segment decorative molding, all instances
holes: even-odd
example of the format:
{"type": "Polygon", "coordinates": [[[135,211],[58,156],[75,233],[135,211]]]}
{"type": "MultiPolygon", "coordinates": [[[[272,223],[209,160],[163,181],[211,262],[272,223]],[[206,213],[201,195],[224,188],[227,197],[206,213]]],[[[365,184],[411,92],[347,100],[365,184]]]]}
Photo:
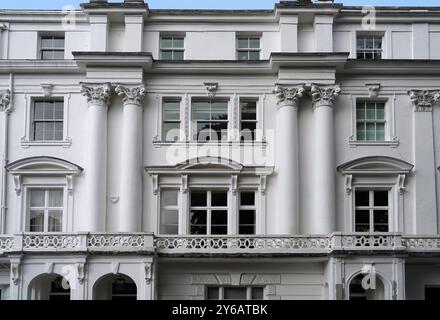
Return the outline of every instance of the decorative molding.
{"type": "Polygon", "coordinates": [[[112,204],[116,204],[120,199],[120,197],[118,196],[109,196],[109,199],[112,204]]]}
{"type": "Polygon", "coordinates": [[[381,86],[380,84],[366,84],[367,87],[369,91],[369,97],[372,98],[376,98],[378,97],[381,86]]]}
{"type": "Polygon", "coordinates": [[[146,95],[146,88],[144,84],[143,84],[136,86],[128,86],[117,84],[116,85],[115,92],[120,96],[122,97],[124,105],[129,105],[127,104],[133,105],[142,106],[143,104],[144,99],[146,95]]]}
{"type": "Polygon", "coordinates": [[[341,92],[341,89],[339,85],[329,86],[321,86],[314,84],[312,84],[311,89],[312,101],[315,109],[316,108],[322,106],[333,106],[336,98],[338,97],[341,92]]]}
{"type": "Polygon", "coordinates": [[[188,192],[188,175],[184,174],[182,174],[181,177],[181,192],[185,194],[186,193],[188,192]]]}
{"type": "Polygon", "coordinates": [[[298,105],[299,100],[304,96],[305,90],[305,86],[302,84],[292,87],[288,87],[280,84],[276,84],[276,89],[272,92],[275,94],[277,101],[278,106],[292,106],[297,107],[298,105]]]}
{"type": "Polygon", "coordinates": [[[237,194],[238,186],[238,175],[233,174],[235,175],[231,175],[231,191],[233,195],[236,195],[237,194]]]}
{"type": "Polygon", "coordinates": [[[85,264],[83,263],[76,263],[77,278],[80,285],[84,284],[85,278],[85,264]]]}
{"type": "Polygon", "coordinates": [[[14,184],[15,188],[14,187],[16,195],[19,196],[21,195],[22,183],[21,175],[13,175],[14,184]]]}
{"type": "Polygon", "coordinates": [[[267,177],[266,175],[262,175],[260,177],[260,181],[259,190],[264,196],[266,192],[267,182],[267,177]]]}
{"type": "Polygon", "coordinates": [[[10,113],[11,111],[11,92],[8,88],[7,90],[1,91],[0,92],[0,112],[10,113]]]}
{"type": "Polygon", "coordinates": [[[183,121],[184,131],[185,141],[190,141],[190,112],[191,108],[190,103],[191,105],[191,99],[189,95],[185,93],[184,98],[184,110],[183,114],[184,118],[183,121]]]}
{"type": "Polygon", "coordinates": [[[152,181],[153,195],[158,195],[159,189],[159,178],[157,174],[155,174],[150,177],[152,177],[152,181]]]}
{"type": "Polygon", "coordinates": [[[352,190],[352,182],[353,178],[352,174],[346,174],[345,177],[345,186],[346,194],[349,195],[351,194],[352,190]]]}
{"type": "Polygon", "coordinates": [[[192,284],[199,285],[230,285],[232,282],[231,275],[229,274],[193,274],[192,277],[192,284]]]}
{"type": "Polygon", "coordinates": [[[52,96],[53,90],[53,86],[54,88],[53,84],[42,84],[40,85],[43,90],[44,97],[48,97],[52,96]]]}
{"type": "Polygon", "coordinates": [[[90,83],[80,83],[81,87],[81,92],[87,99],[89,106],[95,105],[100,106],[106,107],[110,104],[111,90],[111,84],[109,83],[94,84],[90,83]]]}
{"type": "Polygon", "coordinates": [[[45,265],[45,273],[48,274],[52,274],[54,269],[54,263],[52,262],[46,262],[45,265]]]}
{"type": "Polygon", "coordinates": [[[73,182],[74,175],[72,174],[68,175],[66,175],[66,183],[68,194],[71,195],[73,194],[74,183],[73,182]]]}
{"type": "Polygon", "coordinates": [[[153,272],[152,271],[153,267],[151,263],[144,263],[145,279],[146,283],[149,284],[152,282],[152,276],[153,272]]]}
{"type": "Polygon", "coordinates": [[[14,285],[18,285],[20,276],[20,263],[18,262],[11,262],[10,268],[11,272],[11,279],[14,285]]]}
{"type": "Polygon", "coordinates": [[[438,90],[432,91],[434,90],[412,90],[408,92],[408,93],[412,102],[413,102],[414,106],[414,111],[417,112],[431,112],[432,110],[432,106],[440,100],[440,91],[438,90]]]}
{"type": "Polygon", "coordinates": [[[210,82],[205,82],[204,84],[208,93],[208,97],[210,98],[214,98],[217,92],[218,88],[218,83],[210,82]]]}

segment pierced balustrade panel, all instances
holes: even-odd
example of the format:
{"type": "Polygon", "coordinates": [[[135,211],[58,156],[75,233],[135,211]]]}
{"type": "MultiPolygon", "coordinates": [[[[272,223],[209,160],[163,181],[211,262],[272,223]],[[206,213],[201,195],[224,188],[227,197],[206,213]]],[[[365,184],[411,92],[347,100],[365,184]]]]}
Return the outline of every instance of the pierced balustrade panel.
{"type": "Polygon", "coordinates": [[[440,251],[440,237],[438,236],[426,237],[428,236],[421,236],[417,237],[404,237],[402,240],[403,245],[405,246],[407,250],[412,251],[440,251]]]}
{"type": "Polygon", "coordinates": [[[5,236],[1,236],[0,239],[0,253],[11,251],[14,246],[14,238],[12,237],[5,236]]]}
{"type": "Polygon", "coordinates": [[[342,235],[342,245],[344,249],[359,249],[363,248],[368,249],[385,249],[392,248],[396,246],[395,235],[379,234],[354,234],[350,235],[342,235]]]}
{"type": "Polygon", "coordinates": [[[103,249],[107,250],[122,249],[143,249],[145,245],[145,239],[143,235],[133,234],[90,234],[87,242],[89,249],[103,249]]]}
{"type": "Polygon", "coordinates": [[[27,234],[23,236],[23,250],[56,250],[54,251],[63,250],[67,251],[70,250],[77,250],[81,249],[81,235],[67,234],[27,234]]]}

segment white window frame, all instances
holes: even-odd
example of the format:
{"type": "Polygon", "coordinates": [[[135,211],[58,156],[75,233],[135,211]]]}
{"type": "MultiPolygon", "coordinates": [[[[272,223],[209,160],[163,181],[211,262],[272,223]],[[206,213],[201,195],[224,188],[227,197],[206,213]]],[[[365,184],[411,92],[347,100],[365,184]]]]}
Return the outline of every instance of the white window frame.
{"type": "Polygon", "coordinates": [[[32,102],[30,116],[30,137],[31,141],[36,142],[58,142],[63,141],[64,135],[64,110],[65,106],[64,101],[63,99],[56,99],[52,98],[48,99],[41,98],[43,99],[38,99],[34,98],[32,102]],[[55,123],[58,122],[62,122],[63,124],[63,138],[60,140],[36,140],[34,136],[36,118],[35,120],[35,104],[38,103],[42,103],[40,102],[49,103],[62,103],[63,105],[63,117],[62,121],[55,119],[39,119],[40,121],[38,122],[51,122],[55,123]]]}
{"type": "Polygon", "coordinates": [[[381,95],[377,97],[372,97],[364,95],[351,95],[350,97],[352,102],[351,115],[352,119],[351,124],[351,133],[348,139],[349,146],[353,148],[367,146],[382,146],[397,147],[400,145],[400,141],[396,134],[395,116],[396,102],[396,95],[390,96],[381,95]],[[384,141],[377,141],[357,140],[357,106],[358,102],[384,103],[385,121],[385,137],[384,141]]]}
{"type": "Polygon", "coordinates": [[[373,60],[381,60],[383,59],[384,51],[384,37],[383,33],[375,33],[357,32],[356,35],[356,59],[361,60],[366,60],[368,61],[373,60]],[[381,38],[381,48],[379,49],[375,49],[367,50],[365,46],[365,44],[362,50],[364,55],[364,58],[357,58],[358,53],[357,42],[357,41],[359,37],[363,37],[364,39],[364,45],[365,43],[365,37],[372,37],[374,42],[376,38],[381,38]],[[376,55],[379,51],[381,56],[380,58],[368,59],[365,58],[365,52],[366,52],[369,51],[373,53],[373,55],[376,55]]]}
{"type": "Polygon", "coordinates": [[[240,142],[244,143],[248,142],[248,143],[252,142],[261,141],[261,135],[259,132],[259,120],[260,116],[259,111],[260,107],[259,106],[259,99],[257,98],[252,98],[240,97],[239,100],[239,136],[240,142]],[[254,120],[243,120],[242,117],[242,103],[246,103],[247,102],[254,102],[256,106],[256,119],[254,120]],[[241,140],[242,124],[245,123],[255,123],[256,126],[254,138],[253,140],[241,140]]]}
{"type": "MultiPolygon", "coordinates": [[[[237,228],[238,226],[237,234],[240,234],[240,211],[245,210],[250,211],[254,211],[254,216],[255,214],[254,221],[255,221],[254,226],[254,233],[250,235],[256,235],[257,233],[257,229],[258,221],[257,223],[258,215],[258,211],[257,200],[258,192],[257,190],[241,189],[239,190],[238,205],[238,212],[237,219],[238,217],[237,228]],[[255,197],[254,201],[254,205],[242,205],[241,202],[241,197],[244,192],[250,192],[254,193],[255,197]]],[[[245,235],[249,235],[247,234],[242,234],[245,235]]]]}
{"type": "Polygon", "coordinates": [[[252,299],[252,289],[257,288],[264,290],[263,291],[263,297],[262,301],[266,299],[266,290],[265,286],[261,285],[261,286],[257,285],[253,286],[215,286],[208,285],[205,289],[205,300],[208,300],[208,290],[211,289],[218,289],[219,293],[218,292],[219,299],[217,300],[222,300],[229,301],[224,298],[225,289],[228,288],[246,289],[246,300],[242,300],[245,301],[260,301],[262,300],[252,299]]]}
{"type": "Polygon", "coordinates": [[[164,33],[159,35],[159,58],[160,60],[164,60],[162,57],[162,51],[172,51],[172,55],[173,57],[170,61],[184,61],[186,57],[185,58],[186,48],[186,35],[184,34],[170,34],[164,33]],[[183,48],[166,47],[162,47],[162,38],[183,38],[183,48]],[[183,52],[183,58],[182,60],[178,59],[174,59],[174,53],[175,51],[179,52],[183,52]]]}
{"type": "Polygon", "coordinates": [[[56,32],[52,33],[48,33],[44,32],[38,34],[38,43],[37,50],[38,48],[37,58],[38,60],[51,61],[56,61],[60,59],[43,59],[43,55],[42,57],[43,50],[49,50],[63,52],[64,54],[63,60],[64,58],[65,60],[66,50],[66,38],[65,33],[56,32]],[[42,39],[48,37],[63,38],[64,40],[64,45],[63,49],[45,48],[42,47],[42,39]]]}
{"type": "Polygon", "coordinates": [[[65,212],[65,208],[64,204],[65,198],[65,187],[61,186],[57,188],[51,187],[50,188],[41,186],[39,187],[27,188],[27,206],[26,227],[25,231],[30,232],[30,219],[31,211],[39,210],[44,212],[43,221],[43,231],[36,231],[41,232],[47,233],[49,226],[49,211],[62,211],[61,220],[62,218],[61,230],[56,232],[63,232],[64,226],[64,221],[66,217],[65,212]],[[51,207],[48,205],[49,201],[49,190],[58,190],[62,191],[63,195],[63,207],[51,207]],[[44,207],[31,207],[30,202],[30,193],[36,190],[40,190],[44,191],[45,196],[44,203],[44,207]]]}
{"type": "Polygon", "coordinates": [[[182,117],[182,98],[180,97],[162,97],[161,99],[160,112],[160,116],[159,114],[160,120],[159,119],[160,123],[159,133],[160,141],[171,143],[175,142],[177,141],[172,140],[167,140],[164,135],[165,134],[164,129],[165,120],[164,118],[165,104],[168,102],[174,102],[179,103],[180,106],[179,111],[179,138],[177,142],[185,139],[182,133],[182,123],[184,119],[182,117]]]}
{"type": "Polygon", "coordinates": [[[237,33],[236,36],[236,59],[239,61],[258,61],[262,60],[262,35],[260,34],[253,34],[237,33]],[[239,48],[238,44],[239,40],[246,39],[247,39],[249,44],[249,39],[256,39],[258,38],[259,40],[259,48],[239,48]],[[250,52],[258,52],[259,54],[259,59],[251,60],[249,54],[250,56],[250,52]],[[240,60],[239,57],[240,52],[247,52],[247,57],[249,57],[245,60],[240,60]]]}
{"type": "Polygon", "coordinates": [[[190,196],[189,209],[188,226],[189,234],[192,235],[191,230],[191,211],[195,210],[196,211],[206,211],[207,216],[206,225],[206,235],[218,235],[216,234],[212,234],[212,211],[226,211],[227,220],[226,229],[226,234],[222,234],[218,236],[229,234],[228,233],[230,222],[229,220],[230,216],[230,208],[228,204],[230,203],[230,197],[227,186],[226,188],[219,188],[215,189],[211,188],[199,189],[201,188],[194,188],[189,190],[190,196]],[[206,207],[191,206],[191,196],[192,192],[199,192],[206,192],[206,207]],[[225,192],[227,196],[227,205],[222,207],[221,206],[217,207],[212,206],[212,192],[225,192]]]}
{"type": "Polygon", "coordinates": [[[52,95],[48,95],[43,93],[41,94],[25,95],[25,104],[26,102],[24,125],[25,130],[20,143],[23,148],[27,148],[37,146],[60,146],[65,148],[69,148],[72,144],[72,140],[69,135],[69,121],[70,105],[71,93],[59,93],[52,95]],[[63,125],[63,139],[59,141],[36,141],[32,140],[32,128],[33,106],[34,102],[40,100],[45,100],[63,100],[64,104],[63,125]]]}
{"type": "MultiPolygon", "coordinates": [[[[392,49],[392,45],[390,40],[391,38],[391,31],[389,30],[380,29],[373,31],[368,31],[360,29],[361,30],[351,30],[351,48],[350,59],[357,59],[357,40],[358,36],[382,36],[382,58],[379,60],[387,59],[389,54],[392,49]]],[[[359,61],[365,61],[360,59],[359,59],[359,61]]]]}
{"type": "MultiPolygon", "coordinates": [[[[170,210],[177,211],[178,220],[179,218],[180,205],[179,188],[177,187],[175,188],[162,188],[160,192],[160,206],[159,221],[159,225],[158,230],[160,235],[164,234],[161,232],[162,226],[162,211],[165,210],[170,210]],[[165,191],[173,191],[177,192],[177,203],[176,205],[172,205],[162,206],[162,200],[163,192],[167,192],[165,191]]],[[[178,223],[177,227],[179,228],[179,220],[178,223]]]]}
{"type": "Polygon", "coordinates": [[[358,191],[368,191],[369,195],[369,205],[365,207],[366,206],[356,206],[355,196],[353,197],[354,201],[353,205],[354,207],[353,214],[354,212],[352,230],[356,232],[356,211],[359,210],[369,211],[369,229],[368,233],[374,233],[374,210],[384,210],[388,211],[388,232],[390,232],[392,222],[391,211],[392,213],[391,206],[392,200],[391,193],[391,189],[385,188],[368,188],[354,187],[354,195],[358,191]],[[379,207],[374,206],[374,191],[386,191],[388,194],[388,206],[384,207],[377,206],[379,207]]]}
{"type": "MultiPolygon", "coordinates": [[[[216,96],[215,98],[199,97],[191,97],[189,113],[189,121],[190,125],[189,136],[190,141],[200,144],[216,144],[227,143],[231,141],[232,121],[233,121],[232,108],[230,97],[220,96],[216,96]],[[196,138],[197,134],[197,121],[193,121],[193,103],[198,101],[206,101],[215,102],[219,101],[226,102],[228,118],[227,123],[227,140],[220,140],[200,141],[196,138]]],[[[212,120],[208,121],[217,122],[212,120]]],[[[225,120],[220,122],[226,122],[225,120]]]]}

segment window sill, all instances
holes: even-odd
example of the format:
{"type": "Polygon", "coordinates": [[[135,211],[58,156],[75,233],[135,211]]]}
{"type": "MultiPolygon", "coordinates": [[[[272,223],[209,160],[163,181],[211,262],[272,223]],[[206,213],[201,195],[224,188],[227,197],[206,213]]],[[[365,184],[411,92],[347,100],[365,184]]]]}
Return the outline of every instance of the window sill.
{"type": "Polygon", "coordinates": [[[22,140],[20,144],[23,148],[27,148],[37,146],[43,147],[52,146],[50,147],[55,146],[59,147],[68,148],[70,147],[72,143],[71,139],[65,139],[67,140],[59,141],[34,141],[22,140]]]}
{"type": "Polygon", "coordinates": [[[240,146],[246,147],[250,146],[259,147],[266,147],[267,143],[266,141],[260,141],[247,142],[233,141],[208,142],[188,141],[153,141],[153,145],[156,147],[169,146],[179,146],[183,147],[198,146],[227,146],[242,147],[240,146]]]}
{"type": "Polygon", "coordinates": [[[400,140],[398,139],[393,139],[395,140],[387,141],[359,141],[353,140],[349,141],[349,146],[353,148],[364,146],[381,146],[398,147],[400,144],[400,140]]]}

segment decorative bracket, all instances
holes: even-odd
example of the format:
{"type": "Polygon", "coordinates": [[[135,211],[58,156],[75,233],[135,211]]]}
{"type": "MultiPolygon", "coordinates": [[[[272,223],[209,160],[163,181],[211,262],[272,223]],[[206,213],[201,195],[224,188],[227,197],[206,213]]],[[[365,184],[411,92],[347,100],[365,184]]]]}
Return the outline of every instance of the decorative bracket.
{"type": "Polygon", "coordinates": [[[352,180],[353,176],[351,174],[347,174],[346,176],[345,174],[345,184],[346,194],[349,195],[351,194],[352,190],[352,180]]]}
{"type": "Polygon", "coordinates": [[[76,263],[76,265],[77,277],[78,281],[81,285],[84,284],[85,278],[85,264],[83,263],[76,263]]]}
{"type": "Polygon", "coordinates": [[[151,263],[144,263],[145,276],[145,280],[147,284],[151,283],[152,279],[152,273],[153,275],[152,268],[153,268],[151,263]]]}
{"type": "Polygon", "coordinates": [[[153,195],[158,195],[159,189],[159,179],[157,174],[153,175],[152,176],[152,183],[153,191],[153,195]]]}
{"type": "Polygon", "coordinates": [[[20,263],[18,262],[12,262],[11,265],[11,279],[14,285],[18,285],[20,276],[20,263]]]}
{"type": "Polygon", "coordinates": [[[15,188],[16,195],[19,196],[21,195],[22,183],[21,175],[13,175],[13,177],[15,188]]]}
{"type": "Polygon", "coordinates": [[[53,84],[42,84],[40,85],[43,90],[43,93],[45,97],[49,97],[52,96],[53,88],[53,84]]]}
{"type": "Polygon", "coordinates": [[[367,88],[368,86],[369,93],[369,97],[372,98],[376,98],[378,97],[381,86],[380,84],[366,84],[367,88]]]}
{"type": "Polygon", "coordinates": [[[8,89],[4,91],[0,91],[0,112],[10,113],[11,109],[11,91],[8,89]]]}
{"type": "Polygon", "coordinates": [[[182,174],[181,177],[181,192],[183,193],[187,193],[188,191],[188,175],[184,174],[182,174]]]}
{"type": "Polygon", "coordinates": [[[260,181],[259,190],[261,193],[261,194],[265,195],[266,191],[267,180],[267,176],[265,175],[261,175],[260,177],[260,181]]]}
{"type": "Polygon", "coordinates": [[[208,97],[210,98],[214,98],[217,92],[218,88],[218,83],[210,82],[205,82],[204,84],[208,93],[208,97]]]}
{"type": "Polygon", "coordinates": [[[402,195],[404,194],[406,190],[405,183],[406,175],[404,174],[399,174],[398,179],[399,194],[402,195]]]}
{"type": "Polygon", "coordinates": [[[238,186],[238,175],[235,175],[235,174],[231,176],[231,191],[233,195],[236,195],[237,194],[238,186]]]}
{"type": "Polygon", "coordinates": [[[73,190],[74,186],[73,181],[74,175],[68,175],[66,176],[67,188],[68,194],[71,195],[73,194],[73,190]]]}

